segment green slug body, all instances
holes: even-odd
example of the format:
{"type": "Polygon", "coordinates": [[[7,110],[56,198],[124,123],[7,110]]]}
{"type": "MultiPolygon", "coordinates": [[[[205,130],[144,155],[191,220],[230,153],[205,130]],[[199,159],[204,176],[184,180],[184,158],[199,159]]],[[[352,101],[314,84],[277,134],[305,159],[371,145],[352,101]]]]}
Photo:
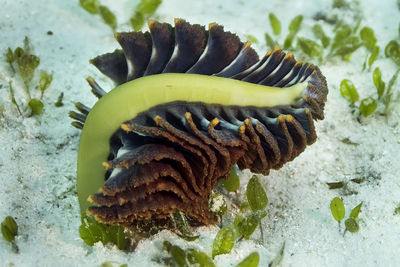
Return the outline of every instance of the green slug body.
{"type": "Polygon", "coordinates": [[[99,100],[91,109],[78,102],[77,107],[81,113],[71,112],[70,116],[78,121],[73,124],[82,130],[79,147],[77,173],[77,187],[81,212],[87,211],[99,221],[108,224],[137,225],[146,220],[165,221],[176,210],[181,210],[196,223],[208,224],[216,222],[216,217],[208,211],[207,197],[219,180],[227,176],[234,163],[242,169],[249,168],[252,172],[267,174],[270,169],[279,169],[284,163],[293,159],[317,138],[312,119],[322,119],[324,103],[328,92],[325,79],[316,66],[296,61],[291,53],[286,54],[278,48],[268,52],[261,61],[247,42],[243,43],[232,33],[223,31],[223,27],[211,23],[208,31],[198,25],[192,25],[178,19],[173,27],[167,23],[149,22],[150,33],[117,33],[117,38],[123,49],[93,59],[92,63],[117,83],[117,87],[106,94],[91,77],[88,81],[99,100]]]}

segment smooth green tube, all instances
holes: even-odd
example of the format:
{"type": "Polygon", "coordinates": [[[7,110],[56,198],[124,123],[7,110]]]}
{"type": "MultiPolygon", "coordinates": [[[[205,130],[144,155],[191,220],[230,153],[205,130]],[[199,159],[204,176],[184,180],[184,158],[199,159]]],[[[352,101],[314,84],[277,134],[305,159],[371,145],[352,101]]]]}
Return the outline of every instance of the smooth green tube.
{"type": "Polygon", "coordinates": [[[118,86],[100,99],[91,110],[86,119],[82,132],[79,147],[77,173],[77,188],[81,212],[85,212],[90,204],[87,200],[88,196],[97,192],[104,183],[104,176],[106,171],[102,164],[108,158],[110,146],[109,141],[111,137],[124,122],[133,118],[139,113],[157,105],[174,101],[201,102],[212,104],[246,106],[269,107],[280,105],[288,105],[294,102],[306,88],[307,83],[303,82],[290,87],[282,88],[271,87],[225,78],[195,74],[168,73],[142,77],[118,86]]]}

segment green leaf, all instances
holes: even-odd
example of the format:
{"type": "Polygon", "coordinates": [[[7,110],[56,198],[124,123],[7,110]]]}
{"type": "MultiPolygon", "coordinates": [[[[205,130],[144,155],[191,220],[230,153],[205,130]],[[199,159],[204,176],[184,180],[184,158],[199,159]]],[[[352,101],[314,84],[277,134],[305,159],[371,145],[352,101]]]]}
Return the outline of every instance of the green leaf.
{"type": "Polygon", "coordinates": [[[317,24],[316,23],[313,27],[313,32],[316,37],[321,40],[321,42],[324,48],[328,47],[330,43],[330,39],[324,32],[321,25],[317,24]]]}
{"type": "Polygon", "coordinates": [[[256,175],[253,175],[253,176],[249,181],[247,186],[246,195],[247,198],[250,206],[253,211],[260,210],[264,210],[268,203],[268,199],[266,194],[261,184],[260,184],[256,175]]]}
{"type": "Polygon", "coordinates": [[[234,245],[234,232],[232,228],[227,226],[222,228],[221,228],[217,234],[213,244],[212,252],[212,256],[213,258],[218,255],[230,253],[234,245]]]}
{"type": "Polygon", "coordinates": [[[353,209],[350,214],[350,217],[354,219],[357,219],[362,206],[363,202],[362,202],[354,208],[353,209]]]}
{"type": "Polygon", "coordinates": [[[64,105],[62,101],[63,101],[64,94],[62,91],[58,97],[57,102],[54,104],[56,107],[60,107],[64,105]]]}
{"type": "Polygon", "coordinates": [[[129,240],[125,235],[123,227],[119,226],[110,226],[102,224],[98,222],[93,218],[84,214],[82,214],[81,222],[83,222],[79,228],[79,233],[81,238],[87,245],[91,246],[95,243],[100,241],[104,244],[111,243],[117,245],[118,249],[124,250],[128,248],[129,244],[129,240]]]}
{"type": "Polygon", "coordinates": [[[345,220],[345,224],[346,230],[352,233],[358,232],[359,228],[359,226],[356,220],[355,219],[350,217],[351,218],[349,218],[345,220]]]}
{"type": "Polygon", "coordinates": [[[295,32],[297,33],[300,29],[302,23],[303,17],[302,15],[299,15],[295,17],[290,23],[288,28],[290,32],[295,32]]]}
{"type": "Polygon", "coordinates": [[[292,46],[293,41],[296,34],[295,32],[289,32],[289,33],[286,37],[284,41],[284,46],[283,44],[284,49],[290,49],[292,46]]]}
{"type": "Polygon", "coordinates": [[[374,72],[373,73],[373,81],[376,88],[377,88],[378,98],[379,100],[382,97],[385,90],[385,84],[382,80],[381,76],[381,72],[379,68],[375,68],[374,72]]]}
{"type": "Polygon", "coordinates": [[[360,104],[359,109],[360,113],[365,117],[366,117],[372,114],[376,110],[377,106],[377,102],[371,97],[366,98],[362,99],[360,104]]]}
{"type": "Polygon", "coordinates": [[[251,213],[249,216],[243,217],[239,215],[235,217],[234,224],[236,231],[247,240],[253,233],[261,221],[266,215],[266,212],[263,210],[258,210],[258,211],[251,213]]]}
{"type": "Polygon", "coordinates": [[[14,104],[16,107],[20,115],[22,115],[22,114],[18,105],[15,98],[14,91],[13,89],[11,79],[9,82],[9,88],[10,96],[12,104],[14,104]]]}
{"type": "Polygon", "coordinates": [[[136,12],[135,11],[134,16],[131,17],[130,20],[131,27],[136,31],[140,31],[144,25],[145,20],[144,15],[140,12],[136,12]]]}
{"type": "Polygon", "coordinates": [[[400,66],[400,45],[396,40],[392,40],[386,45],[385,50],[385,56],[393,60],[396,64],[400,66]]]}
{"type": "Polygon", "coordinates": [[[380,48],[379,46],[375,46],[372,51],[371,54],[371,55],[368,60],[368,66],[371,67],[374,62],[375,62],[379,55],[380,48]]]}
{"type": "Polygon", "coordinates": [[[335,48],[331,54],[334,56],[338,55],[344,58],[351,56],[351,54],[359,48],[362,44],[359,40],[359,38],[354,36],[352,36],[345,39],[341,42],[339,47],[335,48]]]}
{"type": "Polygon", "coordinates": [[[15,221],[11,216],[7,216],[3,221],[1,224],[1,232],[4,239],[9,242],[13,242],[15,240],[15,236],[18,235],[18,227],[15,221]]]}
{"type": "Polygon", "coordinates": [[[374,31],[369,27],[365,27],[361,29],[360,33],[360,37],[362,41],[363,41],[366,48],[371,51],[373,50],[376,44],[377,40],[374,34],[374,31]]]}
{"type": "Polygon", "coordinates": [[[383,97],[382,102],[383,102],[385,106],[384,113],[385,114],[387,115],[389,112],[390,105],[392,101],[393,91],[393,87],[396,80],[400,72],[400,69],[398,69],[396,73],[393,75],[388,84],[388,86],[384,96],[383,97]]]}
{"type": "Polygon", "coordinates": [[[134,14],[130,19],[130,23],[132,28],[136,31],[137,31],[141,30],[148,16],[152,15],[156,10],[158,7],[162,2],[162,0],[141,0],[137,6],[136,6],[134,14]]]}
{"type": "Polygon", "coordinates": [[[43,107],[44,107],[43,103],[40,100],[33,98],[28,102],[28,104],[32,111],[33,115],[38,115],[42,113],[43,111],[43,107]]]}
{"type": "Polygon", "coordinates": [[[344,218],[345,214],[345,210],[343,202],[340,198],[336,197],[331,201],[330,207],[332,215],[336,221],[340,221],[344,218]]]}
{"type": "Polygon", "coordinates": [[[88,12],[92,14],[98,14],[99,12],[99,5],[98,0],[79,0],[81,7],[85,9],[88,12]]]}
{"type": "Polygon", "coordinates": [[[41,93],[41,99],[42,97],[44,92],[48,87],[51,83],[53,78],[53,74],[48,74],[46,71],[42,70],[40,72],[39,86],[41,93]]]}
{"type": "Polygon", "coordinates": [[[265,33],[265,38],[267,46],[272,49],[277,45],[276,43],[268,33],[265,33]]]}
{"type": "Polygon", "coordinates": [[[237,265],[236,267],[257,267],[259,263],[260,258],[258,252],[253,252],[237,265]]]}
{"type": "Polygon", "coordinates": [[[188,265],[186,261],[186,254],[184,250],[178,246],[174,245],[170,247],[169,253],[172,257],[176,263],[179,267],[188,267],[188,265]]]}
{"type": "Polygon", "coordinates": [[[247,38],[248,42],[249,41],[252,43],[257,44],[258,42],[257,38],[254,36],[249,34],[244,36],[247,38]]]}
{"type": "Polygon", "coordinates": [[[202,267],[215,267],[215,265],[212,260],[208,255],[201,251],[190,248],[186,250],[186,252],[187,258],[190,264],[191,264],[202,267]]]}
{"type": "Polygon", "coordinates": [[[357,91],[354,85],[350,80],[346,79],[343,79],[340,85],[340,90],[342,97],[343,97],[348,101],[352,103],[356,102],[359,98],[358,92],[357,91]]]}
{"type": "Polygon", "coordinates": [[[332,47],[331,46],[332,51],[343,45],[346,39],[350,36],[352,31],[350,27],[348,26],[343,26],[337,31],[333,40],[332,47]]]}
{"type": "Polygon", "coordinates": [[[304,53],[310,57],[320,56],[323,52],[323,48],[317,43],[311,40],[304,38],[300,38],[300,36],[297,40],[297,42],[300,48],[304,53]]]}
{"type": "Polygon", "coordinates": [[[334,0],[332,4],[332,8],[339,8],[348,7],[348,5],[346,1],[344,0],[334,0]]]}
{"type": "Polygon", "coordinates": [[[8,47],[6,54],[5,53],[6,58],[6,62],[10,64],[14,62],[15,58],[14,57],[13,51],[9,48],[8,47]]]}
{"type": "Polygon", "coordinates": [[[285,242],[284,242],[281,247],[278,253],[273,260],[269,263],[268,267],[274,267],[278,266],[281,262],[283,258],[285,246],[285,242]]]}
{"type": "Polygon", "coordinates": [[[99,7],[99,11],[100,15],[105,23],[110,26],[115,32],[117,25],[117,21],[115,16],[110,10],[110,9],[105,6],[101,5],[99,7]]]}
{"type": "Polygon", "coordinates": [[[269,13],[269,16],[270,24],[274,34],[277,35],[279,35],[281,31],[281,25],[279,20],[274,13],[269,13]]]}
{"type": "Polygon", "coordinates": [[[234,192],[238,190],[240,186],[240,180],[236,172],[235,168],[232,168],[230,172],[229,178],[225,180],[226,179],[221,180],[221,185],[229,192],[234,192]]]}
{"type": "Polygon", "coordinates": [[[141,0],[139,4],[137,5],[136,10],[137,11],[141,12],[142,14],[149,15],[153,14],[157,9],[162,2],[162,0],[141,0]]]}
{"type": "MultiPolygon", "coordinates": [[[[40,60],[37,56],[27,53],[23,49],[22,51],[17,48],[18,50],[18,55],[19,55],[16,61],[17,62],[20,75],[24,82],[26,90],[28,90],[28,89],[31,82],[33,78],[35,69],[37,68],[40,62],[40,60]]],[[[28,91],[27,92],[30,96],[29,91],[28,91]]]]}

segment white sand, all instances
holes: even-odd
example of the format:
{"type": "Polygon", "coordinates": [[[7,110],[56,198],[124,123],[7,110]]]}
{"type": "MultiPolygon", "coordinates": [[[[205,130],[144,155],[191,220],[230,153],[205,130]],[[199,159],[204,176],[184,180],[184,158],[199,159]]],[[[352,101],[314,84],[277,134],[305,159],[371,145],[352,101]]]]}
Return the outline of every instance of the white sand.
{"type": "MultiPolygon", "coordinates": [[[[93,248],[85,245],[78,235],[80,219],[75,186],[76,158],[80,132],[71,126],[67,114],[77,100],[89,105],[95,101],[85,80],[88,75],[95,77],[106,88],[113,84],[87,62],[90,58],[118,47],[110,29],[97,17],[90,15],[78,5],[78,1],[1,0],[0,20],[0,220],[9,215],[15,217],[20,229],[16,242],[20,250],[19,254],[12,253],[10,244],[0,238],[0,266],[98,266],[107,260],[131,266],[157,266],[151,259],[160,254],[162,241],[166,239],[185,247],[185,242],[165,231],[140,243],[135,252],[127,253],[97,243],[93,248]],[[12,79],[20,107],[27,105],[21,82],[12,75],[3,57],[7,47],[14,48],[21,45],[24,36],[30,37],[35,52],[41,59],[40,68],[54,73],[53,83],[44,95],[45,112],[40,116],[27,118],[20,116],[9,100],[8,81],[12,79]],[[53,104],[60,93],[64,91],[64,107],[56,108],[53,104]],[[53,36],[46,34],[51,29],[53,36]]],[[[263,220],[265,245],[260,245],[258,231],[251,240],[236,244],[231,254],[218,256],[215,261],[218,266],[233,266],[253,251],[259,251],[261,258],[260,266],[266,266],[285,240],[287,245],[281,266],[400,266],[400,215],[392,215],[400,200],[400,130],[399,101],[395,102],[388,120],[377,114],[357,122],[346,101],[339,94],[339,83],[344,78],[350,78],[358,89],[361,97],[376,96],[376,91],[371,79],[372,71],[360,71],[367,51],[362,47],[353,56],[349,63],[336,59],[319,66],[327,78],[330,91],[326,108],[326,120],[317,123],[318,140],[295,160],[262,179],[270,200],[267,210],[268,216],[263,220]],[[338,227],[329,210],[329,203],[334,196],[343,196],[347,212],[362,201],[364,203],[360,217],[360,232],[353,234],[347,232],[344,237],[338,233],[338,227]],[[363,184],[349,183],[349,189],[358,193],[345,196],[343,190],[329,190],[325,182],[346,181],[354,178],[367,178],[363,184]],[[345,144],[339,141],[347,137],[359,146],[345,144]]],[[[349,21],[351,12],[331,9],[331,1],[255,1],[210,1],[164,0],[156,15],[157,19],[172,23],[174,17],[182,17],[193,23],[207,24],[215,20],[242,37],[250,33],[262,43],[256,46],[261,55],[266,51],[263,34],[267,30],[271,32],[268,21],[268,13],[273,11],[282,22],[284,37],[289,20],[301,13],[305,18],[299,35],[312,38],[311,28],[314,23],[312,16],[319,11],[337,14],[349,21]]],[[[383,48],[390,40],[398,37],[399,10],[395,0],[366,0],[359,3],[363,26],[368,25],[374,29],[382,53],[373,67],[381,67],[384,81],[388,81],[398,67],[382,55],[383,48]]],[[[118,16],[120,23],[127,21],[137,1],[109,1],[100,1],[108,5],[118,16]]],[[[201,239],[187,244],[210,253],[213,240],[217,231],[217,227],[200,228],[201,239]]],[[[250,174],[246,171],[242,176],[243,189],[250,174]]],[[[129,30],[129,25],[120,25],[119,30],[129,30]]],[[[395,91],[398,95],[400,82],[396,81],[395,91]]],[[[323,25],[331,36],[330,26],[323,25]]],[[[40,92],[36,91],[32,94],[38,98],[40,92]]]]}

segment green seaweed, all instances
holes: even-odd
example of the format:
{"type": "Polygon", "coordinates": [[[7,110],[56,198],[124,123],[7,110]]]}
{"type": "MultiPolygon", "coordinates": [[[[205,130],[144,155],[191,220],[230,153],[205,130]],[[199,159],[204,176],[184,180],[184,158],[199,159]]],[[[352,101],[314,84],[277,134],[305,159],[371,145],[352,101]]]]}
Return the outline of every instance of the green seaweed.
{"type": "Polygon", "coordinates": [[[373,82],[377,90],[378,98],[379,100],[383,96],[385,89],[385,82],[382,81],[380,68],[375,68],[374,72],[373,73],[373,82]]]}
{"type": "Polygon", "coordinates": [[[259,252],[253,252],[240,262],[236,267],[257,267],[259,263],[260,257],[258,253],[259,252]]]}
{"type": "Polygon", "coordinates": [[[340,223],[340,222],[345,216],[345,208],[342,199],[336,197],[331,201],[330,206],[330,207],[332,215],[337,222],[340,223]]]}
{"type": "Polygon", "coordinates": [[[144,25],[145,21],[153,14],[154,14],[157,9],[162,2],[162,0],[141,0],[135,9],[134,14],[130,19],[130,23],[132,28],[136,31],[137,31],[141,30],[144,25]]]}
{"type": "Polygon", "coordinates": [[[255,36],[248,34],[246,35],[245,36],[249,42],[250,41],[252,43],[257,44],[258,42],[257,38],[255,36]]]}
{"type": "Polygon", "coordinates": [[[321,40],[322,45],[324,48],[328,47],[330,43],[330,39],[325,33],[323,30],[321,25],[317,24],[316,23],[313,27],[313,32],[316,37],[320,40],[321,40]]]}
{"type": "Polygon", "coordinates": [[[16,253],[20,252],[19,251],[19,249],[15,242],[15,238],[18,234],[18,226],[13,217],[9,216],[8,216],[2,221],[1,226],[1,232],[3,237],[6,241],[11,243],[13,251],[16,253]]]}
{"type": "Polygon", "coordinates": [[[279,35],[281,32],[281,25],[279,20],[274,13],[269,13],[269,18],[270,24],[274,34],[277,35],[279,35]]]}
{"type": "Polygon", "coordinates": [[[372,52],[372,51],[376,45],[377,40],[375,36],[374,31],[369,27],[363,27],[360,32],[360,37],[363,42],[364,46],[370,51],[372,52]]]}
{"type": "Polygon", "coordinates": [[[342,96],[343,97],[348,101],[351,103],[352,103],[356,102],[359,98],[359,95],[354,85],[351,81],[347,79],[343,79],[341,82],[340,87],[340,92],[342,96]]]}
{"type": "Polygon", "coordinates": [[[213,243],[212,252],[212,258],[213,258],[218,255],[231,253],[230,252],[234,245],[234,232],[232,228],[228,226],[224,227],[219,230],[213,243]]]}
{"type": "Polygon", "coordinates": [[[98,0],[79,0],[79,2],[82,8],[83,8],[88,12],[91,14],[98,14],[99,12],[99,4],[98,0]]]}
{"type": "Polygon", "coordinates": [[[64,105],[63,102],[64,93],[62,92],[61,92],[57,99],[57,103],[56,101],[54,104],[56,107],[60,107],[64,105]]]}
{"type": "Polygon", "coordinates": [[[220,183],[228,192],[234,192],[238,190],[240,186],[240,181],[235,167],[231,169],[228,179],[222,179],[220,183]]]}
{"type": "Polygon", "coordinates": [[[12,104],[14,104],[15,105],[17,109],[19,114],[22,115],[21,111],[16,101],[13,88],[12,86],[12,82],[10,80],[9,83],[9,87],[10,97],[12,104]]]}
{"type": "Polygon", "coordinates": [[[297,43],[301,50],[307,55],[311,58],[321,56],[323,52],[323,48],[316,42],[312,40],[304,38],[299,37],[298,39],[297,37],[297,43]]]}
{"type": "Polygon", "coordinates": [[[29,100],[28,105],[29,106],[31,110],[33,115],[38,115],[42,113],[43,111],[44,106],[42,102],[38,99],[33,98],[29,100]]]}
{"type": "Polygon", "coordinates": [[[276,46],[277,46],[277,44],[268,33],[265,33],[265,38],[267,46],[272,49],[276,46]]]}
{"type": "Polygon", "coordinates": [[[260,210],[264,210],[268,203],[268,199],[266,194],[261,184],[260,184],[256,175],[252,175],[254,176],[249,180],[247,187],[246,194],[250,208],[254,211],[260,210]]]}
{"type": "Polygon", "coordinates": [[[389,58],[395,63],[399,66],[400,66],[400,45],[396,40],[392,40],[386,45],[385,50],[385,56],[389,58]]]}
{"type": "Polygon", "coordinates": [[[109,8],[103,5],[100,5],[99,8],[99,13],[105,23],[111,27],[113,31],[115,31],[117,27],[117,21],[116,17],[111,11],[109,8]]]}
{"type": "Polygon", "coordinates": [[[49,86],[51,83],[53,78],[53,74],[50,74],[43,70],[40,71],[39,86],[41,93],[40,99],[42,99],[44,92],[49,86]]]}
{"type": "Polygon", "coordinates": [[[292,47],[292,44],[294,39],[301,27],[303,17],[302,15],[298,15],[294,18],[293,18],[288,27],[289,33],[285,39],[284,42],[284,46],[283,44],[284,49],[288,49],[292,47]]]}
{"type": "Polygon", "coordinates": [[[262,220],[266,215],[266,212],[263,210],[258,210],[254,212],[245,217],[238,215],[235,217],[234,224],[236,230],[239,234],[241,236],[240,239],[244,238],[244,239],[248,240],[262,220]]]}
{"type": "Polygon", "coordinates": [[[107,243],[115,244],[119,249],[124,250],[128,249],[129,245],[129,240],[122,226],[110,226],[102,224],[98,222],[93,218],[82,213],[81,221],[81,225],[79,228],[79,233],[81,238],[87,245],[92,246],[97,242],[101,242],[104,244],[109,244],[107,243]]]}
{"type": "Polygon", "coordinates": [[[194,248],[190,248],[186,250],[186,255],[189,263],[192,265],[203,267],[215,267],[215,265],[210,257],[205,253],[199,250],[193,249],[194,248]]]}

